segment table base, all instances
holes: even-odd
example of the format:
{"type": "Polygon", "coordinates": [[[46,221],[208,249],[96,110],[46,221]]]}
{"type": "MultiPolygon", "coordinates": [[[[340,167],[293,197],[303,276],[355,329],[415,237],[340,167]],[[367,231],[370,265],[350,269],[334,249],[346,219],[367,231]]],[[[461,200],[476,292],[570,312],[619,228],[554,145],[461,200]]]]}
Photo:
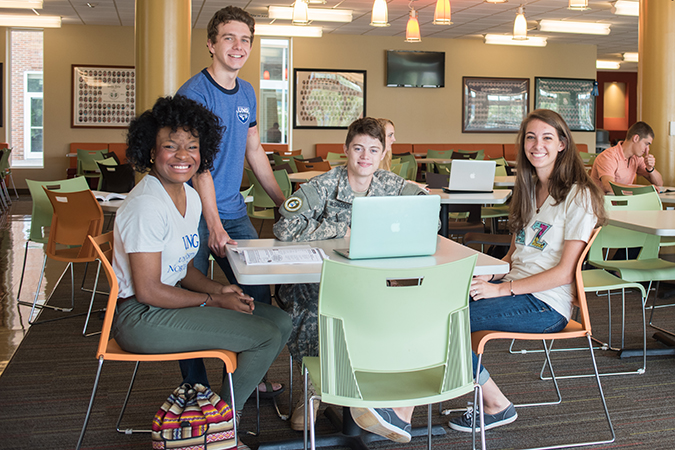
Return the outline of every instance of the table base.
{"type": "MultiPolygon", "coordinates": [[[[364,431],[354,422],[348,407],[342,407],[342,417],[333,408],[329,408],[325,411],[325,415],[337,429],[341,429],[343,431],[325,435],[318,435],[315,439],[315,444],[317,448],[330,447],[349,447],[353,450],[369,450],[368,444],[372,442],[383,441],[389,440],[387,438],[364,431]]],[[[261,443],[257,450],[298,450],[304,448],[304,440],[301,438],[279,442],[261,443]]],[[[413,428],[411,434],[413,437],[424,436],[428,435],[428,428],[426,426],[413,428]]],[[[446,435],[445,429],[440,425],[434,425],[432,428],[432,435],[437,436],[446,435]]]]}
{"type": "MultiPolygon", "coordinates": [[[[675,339],[667,334],[662,332],[655,332],[653,338],[669,346],[669,348],[655,348],[647,349],[647,356],[654,356],[675,355],[675,339]]],[[[631,357],[642,357],[643,349],[622,349],[619,353],[619,357],[623,359],[631,357]]]]}

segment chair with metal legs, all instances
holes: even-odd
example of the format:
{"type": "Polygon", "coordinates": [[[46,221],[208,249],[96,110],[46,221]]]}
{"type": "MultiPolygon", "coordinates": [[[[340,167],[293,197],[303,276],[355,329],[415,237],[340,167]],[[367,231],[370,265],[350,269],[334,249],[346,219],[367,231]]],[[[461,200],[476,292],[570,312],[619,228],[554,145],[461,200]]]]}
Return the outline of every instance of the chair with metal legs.
{"type": "Polygon", "coordinates": [[[602,439],[594,441],[547,446],[538,448],[541,450],[592,445],[608,444],[615,441],[615,434],[604,395],[593,350],[591,324],[583,282],[583,278],[581,270],[585,256],[589,251],[600,229],[596,229],[591,236],[576,265],[575,278],[577,297],[574,303],[579,310],[579,320],[570,320],[564,330],[556,333],[518,333],[486,330],[475,332],[471,334],[473,350],[478,356],[478,368],[481,365],[486,344],[493,340],[513,339],[520,340],[542,340],[543,348],[548,366],[557,395],[557,401],[514,405],[518,408],[534,406],[554,405],[562,402],[562,397],[557,381],[553,368],[551,361],[551,355],[546,340],[576,339],[580,338],[587,339],[594,375],[599,392],[604,414],[606,419],[610,434],[609,439],[602,439]]]}
{"type": "MultiPolygon", "coordinates": [[[[159,361],[176,361],[195,358],[216,358],[222,360],[225,366],[229,381],[231,402],[234,406],[234,393],[232,379],[232,374],[237,368],[237,354],[227,350],[219,349],[191,352],[163,354],[137,354],[124,351],[110,335],[119,290],[117,280],[111,264],[113,249],[113,231],[95,238],[90,236],[89,241],[94,250],[96,256],[103,268],[110,287],[110,291],[102,330],[97,353],[98,365],[97,371],[85,418],[76,448],[77,450],[81,448],[83,440],[91,414],[101,374],[104,361],[131,361],[136,363],[125,399],[115,429],[120,433],[128,434],[137,433],[150,433],[149,429],[143,430],[120,427],[126,407],[128,403],[140,362],[159,361]]],[[[231,447],[237,447],[237,421],[233,419],[233,440],[231,447]]]]}

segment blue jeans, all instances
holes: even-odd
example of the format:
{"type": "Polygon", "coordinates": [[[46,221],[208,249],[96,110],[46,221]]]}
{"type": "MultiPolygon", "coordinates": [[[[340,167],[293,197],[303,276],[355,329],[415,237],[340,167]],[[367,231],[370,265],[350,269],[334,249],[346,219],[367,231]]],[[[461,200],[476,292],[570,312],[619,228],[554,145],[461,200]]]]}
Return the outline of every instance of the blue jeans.
{"type": "MultiPolygon", "coordinates": [[[[559,313],[553,309],[549,305],[530,294],[522,294],[514,297],[508,296],[484,299],[470,302],[471,332],[487,330],[532,333],[553,333],[564,329],[568,321],[559,313]]],[[[482,385],[491,377],[487,370],[481,366],[478,382],[482,385]]],[[[474,352],[473,357],[473,370],[475,375],[477,370],[478,358],[474,352]]]]}
{"type": "MultiPolygon", "coordinates": [[[[237,219],[221,219],[224,228],[232,239],[236,240],[245,239],[257,239],[258,236],[247,215],[237,219]]],[[[208,246],[209,232],[204,216],[202,215],[199,226],[200,247],[193,261],[194,266],[205,275],[208,274],[210,250],[208,246]]],[[[192,359],[179,362],[184,382],[199,383],[209,386],[203,359],[192,359]]],[[[257,302],[271,305],[270,285],[241,285],[242,290],[257,302]]],[[[238,284],[227,258],[223,258],[213,255],[214,259],[225,274],[230,284],[238,284]]]]}

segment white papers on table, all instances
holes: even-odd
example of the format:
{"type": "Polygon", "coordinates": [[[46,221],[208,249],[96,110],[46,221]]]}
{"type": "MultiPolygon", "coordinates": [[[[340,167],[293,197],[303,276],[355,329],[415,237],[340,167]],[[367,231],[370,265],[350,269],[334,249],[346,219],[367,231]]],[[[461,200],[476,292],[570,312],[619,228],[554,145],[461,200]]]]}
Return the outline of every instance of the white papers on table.
{"type": "Polygon", "coordinates": [[[98,201],[124,200],[126,198],[126,194],[120,193],[115,193],[100,191],[92,191],[94,195],[98,201]]]}
{"type": "Polygon", "coordinates": [[[308,245],[302,245],[300,246],[268,247],[264,248],[258,247],[237,248],[233,250],[240,254],[240,255],[247,265],[270,265],[293,264],[311,264],[322,263],[323,259],[327,259],[327,255],[319,248],[313,248],[308,245]]]}

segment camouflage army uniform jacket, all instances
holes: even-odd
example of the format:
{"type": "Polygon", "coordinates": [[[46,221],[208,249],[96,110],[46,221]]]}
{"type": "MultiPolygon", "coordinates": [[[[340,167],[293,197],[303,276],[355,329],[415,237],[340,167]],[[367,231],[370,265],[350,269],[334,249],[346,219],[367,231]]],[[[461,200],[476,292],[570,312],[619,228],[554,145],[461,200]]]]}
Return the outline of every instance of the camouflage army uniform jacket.
{"type": "MultiPolygon", "coordinates": [[[[281,219],[273,226],[274,234],[280,241],[309,241],[344,237],[351,223],[351,211],[354,195],[349,183],[346,166],[339,166],[328,172],[312,179],[300,187],[280,208],[281,219]]],[[[291,316],[293,327],[288,343],[289,350],[295,361],[300,361],[303,356],[318,356],[318,301],[319,283],[312,284],[280,285],[277,295],[286,306],[286,310],[291,316]]],[[[366,196],[425,195],[426,191],[389,171],[376,170],[366,196]]]]}

